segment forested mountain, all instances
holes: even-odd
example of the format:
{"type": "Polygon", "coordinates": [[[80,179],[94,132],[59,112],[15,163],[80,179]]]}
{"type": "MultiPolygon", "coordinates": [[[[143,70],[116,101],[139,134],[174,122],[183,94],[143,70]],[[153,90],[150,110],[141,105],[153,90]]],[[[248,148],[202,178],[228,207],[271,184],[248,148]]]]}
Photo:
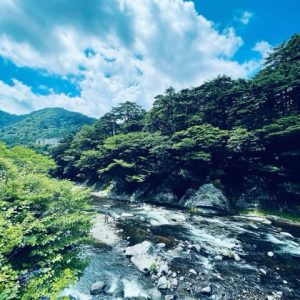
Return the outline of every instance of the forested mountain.
{"type": "Polygon", "coordinates": [[[300,204],[300,58],[300,35],[294,35],[287,41],[275,48],[266,60],[264,68],[250,80],[242,79],[234,80],[226,76],[220,76],[197,87],[182,90],[177,92],[171,87],[163,94],[156,97],[152,109],[147,113],[138,105],[128,102],[119,105],[91,126],[85,126],[75,137],[64,140],[52,154],[58,165],[57,174],[64,177],[109,185],[113,183],[115,192],[139,192],[145,197],[154,197],[158,194],[171,193],[174,204],[178,203],[190,189],[196,189],[203,183],[212,182],[220,187],[237,202],[258,200],[281,205],[300,204]]]}
{"type": "Polygon", "coordinates": [[[4,127],[16,122],[22,118],[22,116],[13,115],[3,111],[0,111],[0,128],[4,127]]]}
{"type": "Polygon", "coordinates": [[[22,144],[23,145],[35,145],[39,139],[59,139],[71,134],[75,133],[84,125],[93,123],[94,119],[79,113],[68,111],[62,108],[47,108],[21,116],[14,116],[3,113],[4,119],[2,119],[2,113],[0,116],[2,122],[6,123],[7,126],[0,127],[0,140],[10,145],[22,144]]]}

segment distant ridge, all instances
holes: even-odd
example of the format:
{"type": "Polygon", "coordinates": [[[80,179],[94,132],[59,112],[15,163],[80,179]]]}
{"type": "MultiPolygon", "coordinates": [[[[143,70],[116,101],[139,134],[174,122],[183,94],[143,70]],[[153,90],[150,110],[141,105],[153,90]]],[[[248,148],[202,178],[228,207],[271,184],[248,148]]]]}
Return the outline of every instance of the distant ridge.
{"type": "Polygon", "coordinates": [[[61,108],[45,108],[28,114],[19,116],[10,114],[6,112],[0,111],[0,141],[2,141],[9,145],[26,145],[35,144],[42,139],[51,140],[56,139],[60,139],[71,134],[76,133],[82,126],[91,124],[96,120],[78,112],[74,112],[61,108]]]}

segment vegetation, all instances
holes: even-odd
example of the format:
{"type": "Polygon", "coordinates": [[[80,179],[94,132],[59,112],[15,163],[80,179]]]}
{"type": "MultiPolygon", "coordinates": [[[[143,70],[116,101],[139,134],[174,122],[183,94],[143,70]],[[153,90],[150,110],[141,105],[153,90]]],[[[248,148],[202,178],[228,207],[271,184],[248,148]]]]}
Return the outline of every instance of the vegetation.
{"type": "Polygon", "coordinates": [[[7,126],[21,119],[21,117],[16,115],[13,115],[3,111],[0,111],[0,128],[5,127],[3,126],[7,126]]]}
{"type": "Polygon", "coordinates": [[[45,297],[57,299],[61,290],[74,281],[82,269],[83,265],[78,256],[81,245],[86,242],[91,223],[89,214],[84,212],[89,208],[87,200],[88,195],[86,191],[68,181],[58,180],[48,177],[48,171],[55,167],[53,161],[28,149],[19,146],[9,149],[0,144],[0,271],[0,299],[41,299],[45,297]]]}
{"type": "Polygon", "coordinates": [[[39,149],[38,143],[38,139],[60,139],[70,135],[74,134],[84,125],[93,123],[95,120],[79,113],[71,112],[61,108],[46,108],[20,117],[9,115],[3,123],[2,115],[0,114],[1,123],[4,124],[0,128],[0,140],[11,146],[14,145],[28,145],[35,149],[39,149]]]}
{"type": "Polygon", "coordinates": [[[180,198],[190,188],[195,188],[206,182],[215,182],[229,194],[259,185],[272,191],[281,205],[288,205],[292,203],[300,204],[300,164],[300,120],[299,116],[300,106],[300,35],[294,35],[290,39],[274,49],[267,59],[263,68],[256,76],[248,80],[242,79],[234,80],[226,76],[220,76],[195,88],[186,89],[176,92],[172,87],[166,90],[165,94],[156,96],[152,109],[147,113],[134,103],[126,102],[114,108],[91,126],[86,126],[72,138],[63,141],[53,153],[53,157],[59,166],[55,173],[59,176],[96,183],[100,182],[106,186],[114,182],[115,188],[124,191],[132,191],[148,186],[156,187],[164,185],[180,198]]]}

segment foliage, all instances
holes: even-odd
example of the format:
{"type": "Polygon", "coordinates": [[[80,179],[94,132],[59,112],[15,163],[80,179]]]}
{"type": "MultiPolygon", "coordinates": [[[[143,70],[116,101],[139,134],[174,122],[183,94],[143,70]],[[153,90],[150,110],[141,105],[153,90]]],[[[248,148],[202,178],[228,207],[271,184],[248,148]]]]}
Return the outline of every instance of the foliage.
{"type": "Polygon", "coordinates": [[[178,193],[179,198],[188,188],[196,188],[205,182],[212,181],[217,182],[230,192],[240,186],[247,185],[248,178],[257,176],[277,195],[277,199],[283,199],[287,202],[299,203],[300,135],[300,35],[296,34],[273,50],[267,58],[264,67],[251,79],[233,79],[227,76],[220,76],[197,87],[176,91],[171,87],[154,99],[153,107],[147,113],[134,103],[126,102],[114,108],[91,126],[84,127],[71,141],[60,147],[61,151],[54,152],[53,157],[59,166],[57,173],[68,178],[108,184],[112,181],[121,183],[122,189],[141,186],[154,188],[168,182],[168,189],[178,193]]]}
{"type": "Polygon", "coordinates": [[[0,269],[0,299],[40,299],[45,296],[56,300],[61,290],[74,281],[84,265],[78,258],[80,247],[86,240],[91,225],[90,216],[85,212],[89,207],[87,200],[88,195],[86,191],[68,181],[59,181],[51,178],[46,174],[54,165],[53,161],[28,149],[17,147],[8,150],[4,145],[0,145],[0,269]]]}

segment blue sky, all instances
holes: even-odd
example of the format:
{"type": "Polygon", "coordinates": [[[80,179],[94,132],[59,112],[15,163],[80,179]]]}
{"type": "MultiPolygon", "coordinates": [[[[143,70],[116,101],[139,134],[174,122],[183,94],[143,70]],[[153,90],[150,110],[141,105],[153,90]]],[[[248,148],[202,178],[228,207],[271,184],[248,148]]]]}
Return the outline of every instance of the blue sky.
{"type": "Polygon", "coordinates": [[[195,86],[220,74],[224,74],[237,78],[241,77],[249,78],[259,70],[265,57],[272,47],[287,39],[293,34],[300,32],[300,6],[298,0],[197,0],[193,1],[175,0],[97,0],[93,1],[79,0],[54,0],[50,1],[30,0],[0,0],[0,109],[18,114],[25,113],[42,108],[59,106],[97,117],[101,116],[117,103],[128,100],[137,102],[147,108],[151,106],[154,96],[162,92],[171,85],[178,89],[195,86]]]}

